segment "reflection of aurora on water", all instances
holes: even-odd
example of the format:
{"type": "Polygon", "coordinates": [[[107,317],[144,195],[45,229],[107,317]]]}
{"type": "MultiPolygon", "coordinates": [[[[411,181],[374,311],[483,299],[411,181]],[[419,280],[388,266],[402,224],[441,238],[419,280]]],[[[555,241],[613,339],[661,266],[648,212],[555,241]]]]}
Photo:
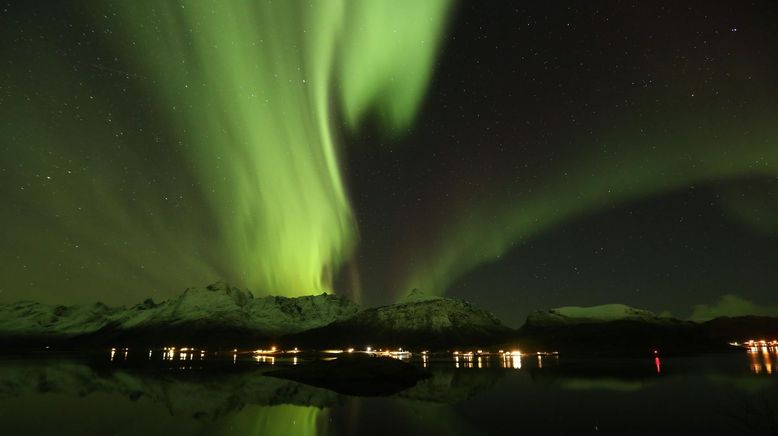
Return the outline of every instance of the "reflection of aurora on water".
{"type": "MultiPolygon", "coordinates": [[[[14,416],[26,417],[30,414],[50,417],[65,404],[78,403],[81,407],[69,412],[81,417],[78,434],[107,433],[111,429],[120,429],[122,434],[147,434],[150,429],[159,434],[293,434],[297,435],[360,434],[377,426],[385,432],[401,426],[411,435],[422,432],[461,435],[479,434],[489,422],[479,422],[474,415],[462,412],[491,401],[490,409],[507,405],[494,418],[502,421],[516,418],[515,395],[529,395],[534,401],[523,404],[521,410],[541,414],[548,410],[546,405],[560,401],[578,404],[582,396],[595,395],[601,401],[603,396],[613,395],[621,406],[639,398],[653,398],[657,392],[665,392],[672,399],[681,396],[673,405],[679,410],[695,403],[686,397],[698,395],[698,390],[705,386],[720,395],[734,396],[770,395],[778,378],[755,374],[748,369],[749,356],[731,354],[690,358],[662,359],[663,373],[658,376],[649,358],[616,363],[609,359],[583,361],[581,367],[572,358],[559,365],[546,358],[541,367],[539,356],[529,356],[518,369],[495,362],[490,366],[455,367],[453,355],[447,360],[433,359],[430,363],[432,377],[401,393],[388,397],[355,397],[342,395],[323,389],[263,375],[264,371],[280,364],[251,364],[235,367],[227,360],[227,366],[180,367],[165,360],[157,371],[145,366],[127,366],[123,360],[92,367],[80,361],[60,360],[0,361],[0,406],[12,434],[28,434],[33,429],[48,435],[55,419],[12,421],[14,416]],[[34,399],[40,407],[17,410],[27,404],[26,399],[34,399]],[[24,425],[28,433],[14,432],[18,425],[24,425]]],[[[715,403],[719,397],[702,396],[715,403]]],[[[693,407],[684,413],[696,413],[693,407]]]]}
{"type": "Polygon", "coordinates": [[[310,406],[284,405],[250,407],[246,413],[237,414],[223,425],[243,429],[250,435],[289,435],[312,436],[320,434],[327,434],[326,427],[329,410],[310,406]]]}

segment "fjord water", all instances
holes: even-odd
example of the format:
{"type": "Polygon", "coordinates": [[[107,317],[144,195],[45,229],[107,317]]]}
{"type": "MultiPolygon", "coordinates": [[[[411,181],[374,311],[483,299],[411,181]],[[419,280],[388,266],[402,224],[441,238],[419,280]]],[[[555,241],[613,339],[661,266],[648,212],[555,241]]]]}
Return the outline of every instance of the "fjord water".
{"type": "Polygon", "coordinates": [[[777,434],[778,418],[778,354],[773,350],[670,358],[578,359],[572,357],[524,355],[519,358],[434,356],[430,358],[412,357],[410,362],[430,369],[432,377],[403,392],[385,397],[354,397],[264,375],[276,367],[295,363],[295,358],[255,358],[250,355],[204,361],[146,359],[145,363],[126,362],[121,354],[110,360],[109,356],[24,358],[4,357],[0,363],[0,433],[4,435],[207,435],[277,435],[440,434],[465,435],[537,432],[556,434],[777,434]]]}

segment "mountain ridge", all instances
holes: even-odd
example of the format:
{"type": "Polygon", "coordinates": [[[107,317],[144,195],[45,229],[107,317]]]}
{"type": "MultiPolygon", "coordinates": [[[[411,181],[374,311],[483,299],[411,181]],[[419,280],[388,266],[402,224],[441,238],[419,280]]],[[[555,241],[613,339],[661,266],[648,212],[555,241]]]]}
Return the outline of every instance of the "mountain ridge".
{"type": "Polygon", "coordinates": [[[401,347],[432,347],[443,348],[456,345],[488,345],[498,343],[510,337],[514,330],[504,325],[496,316],[485,310],[478,308],[464,300],[450,298],[425,296],[420,291],[416,290],[395,304],[364,309],[351,317],[286,338],[290,342],[306,344],[316,344],[334,347],[366,346],[377,343],[384,346],[401,347]]]}
{"type": "Polygon", "coordinates": [[[603,352],[641,352],[656,348],[671,351],[720,350],[727,342],[778,336],[778,318],[760,317],[723,317],[701,323],[660,316],[649,311],[620,304],[608,304],[588,307],[568,306],[532,312],[519,330],[508,327],[491,313],[465,300],[428,295],[416,288],[395,303],[377,307],[362,308],[344,297],[325,293],[298,297],[265,296],[255,297],[251,292],[217,281],[203,288],[188,288],[178,296],[158,303],[149,298],[135,305],[111,307],[101,303],[69,306],[44,304],[28,301],[0,304],[0,343],[11,349],[36,349],[53,344],[74,348],[114,346],[162,346],[182,344],[228,347],[267,345],[271,341],[279,346],[323,348],[345,348],[370,346],[441,349],[463,346],[518,345],[522,350],[561,351],[576,353],[603,352]]]}
{"type": "Polygon", "coordinates": [[[158,303],[150,299],[129,307],[124,306],[110,307],[101,303],[74,306],[50,305],[33,302],[20,302],[0,305],[0,335],[7,338],[80,339],[88,343],[100,342],[101,338],[122,342],[157,341],[173,340],[176,335],[196,339],[199,335],[234,334],[238,336],[271,337],[295,332],[327,324],[335,320],[353,315],[360,307],[344,297],[326,294],[298,297],[254,297],[250,291],[245,291],[222,282],[217,282],[202,288],[188,288],[177,297],[158,303]]]}

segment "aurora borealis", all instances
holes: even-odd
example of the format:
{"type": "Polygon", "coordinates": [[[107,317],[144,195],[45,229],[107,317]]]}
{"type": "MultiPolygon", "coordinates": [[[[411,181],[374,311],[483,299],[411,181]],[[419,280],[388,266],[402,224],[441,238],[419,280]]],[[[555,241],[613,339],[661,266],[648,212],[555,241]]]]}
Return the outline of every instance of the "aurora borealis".
{"type": "Polygon", "coordinates": [[[129,17],[124,48],[132,59],[149,59],[149,71],[140,74],[157,75],[156,87],[167,107],[174,108],[171,122],[187,135],[192,163],[203,182],[212,189],[205,195],[219,222],[220,239],[235,271],[230,274],[265,292],[296,295],[331,289],[331,278],[351,252],[358,235],[340,172],[337,144],[330,127],[333,122],[331,88],[337,89],[348,121],[356,126],[366,111],[374,107],[392,130],[409,124],[424,90],[446,8],[444,1],[406,2],[397,14],[388,16],[383,2],[315,2],[279,4],[259,1],[248,9],[239,2],[193,2],[163,4],[158,12],[149,7],[150,15],[133,16],[138,7],[134,4],[120,15],[129,17]],[[411,62],[397,62],[400,49],[411,62]],[[390,36],[402,28],[403,39],[390,36]]]}
{"type": "Polygon", "coordinates": [[[224,279],[262,294],[299,295],[329,291],[344,293],[371,305],[390,302],[413,287],[479,302],[506,319],[533,309],[569,304],[623,303],[686,316],[694,305],[712,304],[727,294],[746,301],[768,302],[775,287],[778,253],[778,62],[775,56],[777,6],[769,0],[740,5],[717,2],[611,2],[560,7],[538,3],[493,2],[316,0],[307,1],[44,2],[13,2],[2,5],[2,87],[0,91],[0,192],[4,201],[0,300],[32,299],[55,302],[126,303],[148,297],[167,298],[190,286],[224,279]]]}
{"type": "MultiPolygon", "coordinates": [[[[422,3],[407,1],[403,3],[330,1],[274,3],[270,2],[181,2],[125,4],[123,10],[102,10],[100,3],[88,6],[110,22],[112,36],[100,40],[122,56],[121,67],[92,64],[92,68],[145,82],[141,85],[158,107],[164,124],[175,132],[176,155],[172,164],[195,175],[192,209],[160,218],[136,217],[119,203],[85,213],[101,220],[102,238],[129,222],[146,221],[159,227],[147,233],[143,222],[127,236],[127,251],[183,256],[176,241],[163,253],[154,246],[168,235],[194,242],[196,257],[216,248],[220,259],[197,259],[191,269],[230,277],[267,293],[292,296],[331,290],[332,275],[351,254],[358,234],[342,179],[335,133],[331,132],[336,106],[354,129],[368,112],[377,114],[390,132],[408,127],[424,93],[447,10],[447,1],[436,0],[422,3]],[[187,228],[189,214],[208,215],[205,225],[187,228]],[[199,248],[204,239],[209,247],[199,248]]],[[[84,189],[102,196],[102,179],[111,177],[89,175],[88,180],[57,196],[79,196],[84,189]]],[[[61,154],[74,138],[28,138],[61,154]]],[[[185,202],[185,195],[151,191],[143,200],[185,202]]],[[[117,126],[114,139],[93,138],[93,146],[102,141],[120,144],[125,133],[117,126]]],[[[153,276],[172,266],[162,259],[151,261],[153,276]]],[[[56,162],[36,162],[56,168],[55,182],[64,174],[56,162]]],[[[122,202],[115,192],[107,192],[111,202],[122,202]]],[[[153,171],[141,172],[139,178],[156,177],[153,171]]],[[[95,118],[112,115],[98,112],[88,116],[95,118]]],[[[157,207],[146,204],[152,217],[157,207]]],[[[69,197],[65,201],[85,201],[69,197]]]]}

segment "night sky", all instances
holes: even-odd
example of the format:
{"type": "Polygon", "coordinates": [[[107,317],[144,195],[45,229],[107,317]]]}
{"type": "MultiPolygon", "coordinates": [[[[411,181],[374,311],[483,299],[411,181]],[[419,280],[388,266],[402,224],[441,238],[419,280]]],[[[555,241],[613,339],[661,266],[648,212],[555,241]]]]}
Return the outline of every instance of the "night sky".
{"type": "Polygon", "coordinates": [[[333,290],[370,305],[390,303],[412,288],[465,299],[490,310],[511,325],[519,325],[529,311],[565,305],[621,303],[684,317],[731,311],[773,313],[778,268],[778,1],[449,2],[445,0],[341,1],[298,2],[151,1],[143,2],[4,2],[0,8],[0,196],[4,205],[0,217],[0,302],[28,299],[54,303],[130,304],[151,296],[161,300],[220,279],[257,293],[296,296],[333,290]]]}

